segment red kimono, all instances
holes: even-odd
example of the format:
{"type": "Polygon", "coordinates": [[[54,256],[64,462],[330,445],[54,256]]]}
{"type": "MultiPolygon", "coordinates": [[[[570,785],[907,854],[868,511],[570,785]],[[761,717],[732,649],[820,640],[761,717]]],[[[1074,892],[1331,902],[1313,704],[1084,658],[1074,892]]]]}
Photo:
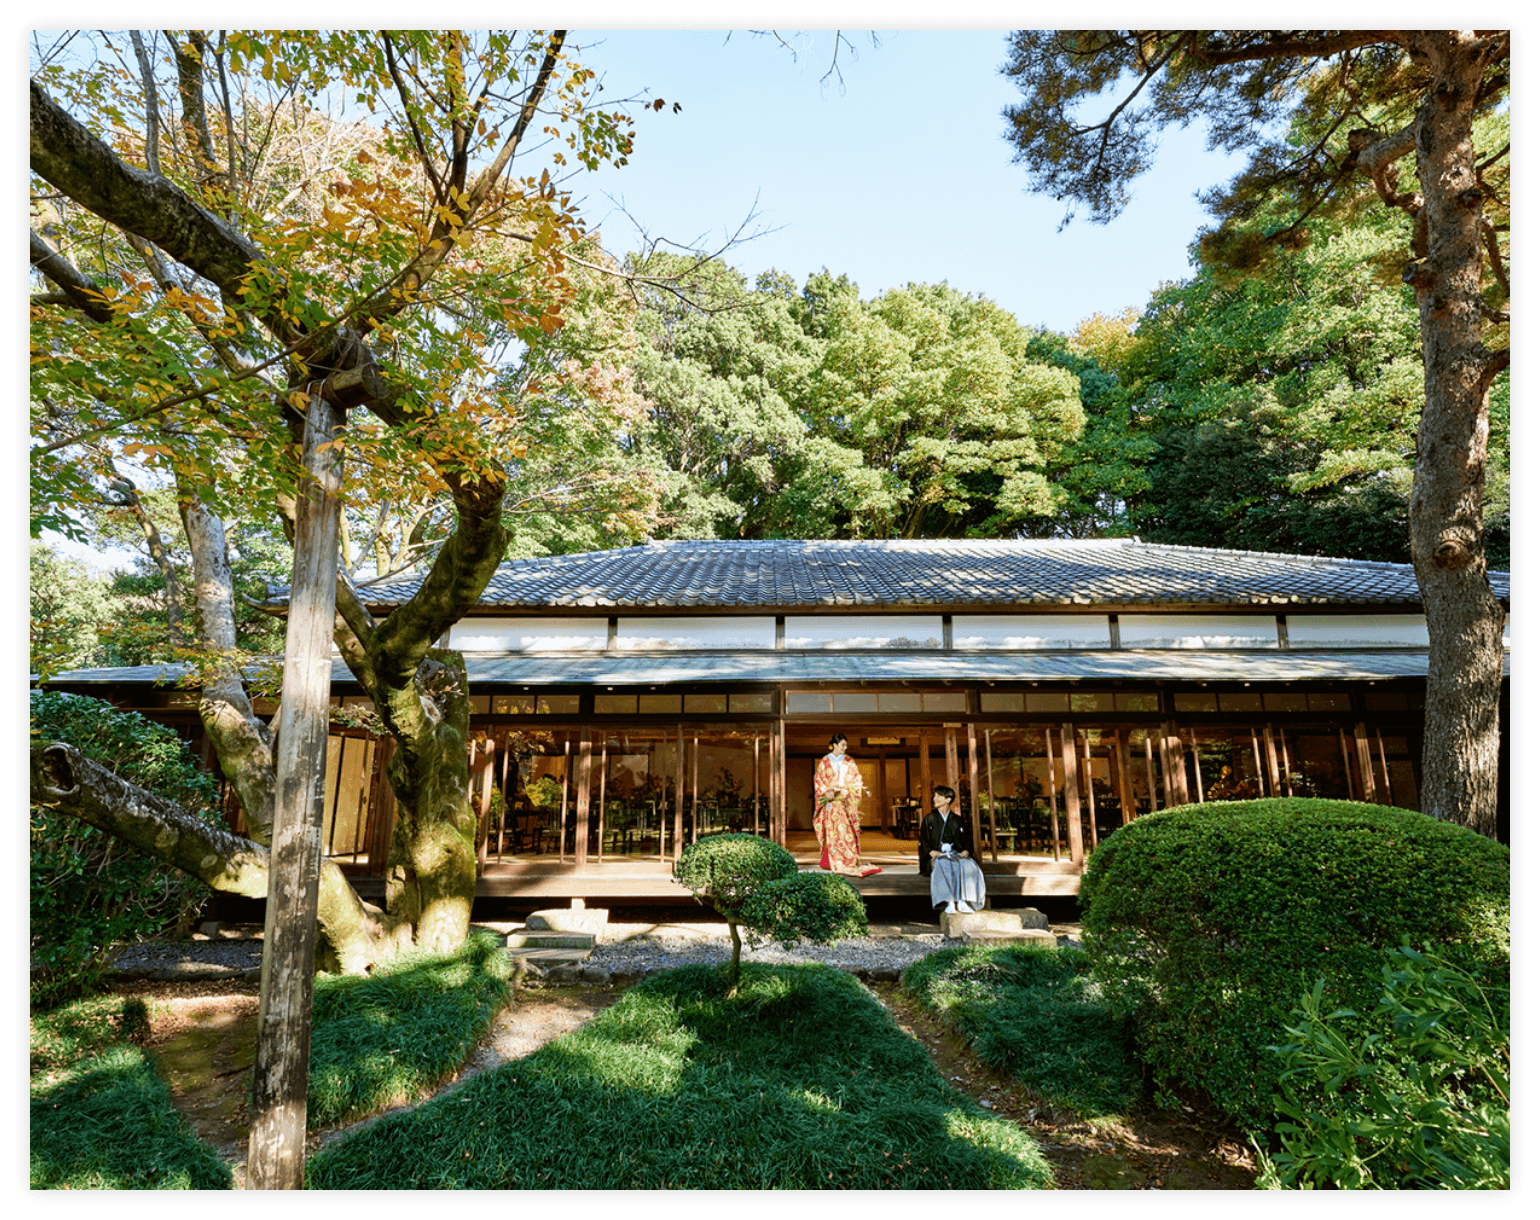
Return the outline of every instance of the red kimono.
{"type": "Polygon", "coordinates": [[[855,761],[846,756],[829,755],[819,760],[814,773],[815,808],[814,827],[821,848],[820,865],[823,869],[844,873],[860,872],[860,800],[864,787],[855,761]]]}

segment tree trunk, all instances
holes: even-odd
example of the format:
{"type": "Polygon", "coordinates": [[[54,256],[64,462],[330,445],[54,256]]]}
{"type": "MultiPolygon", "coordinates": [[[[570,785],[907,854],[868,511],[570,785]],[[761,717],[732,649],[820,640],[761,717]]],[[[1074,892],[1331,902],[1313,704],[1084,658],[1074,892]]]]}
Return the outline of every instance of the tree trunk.
{"type": "Polygon", "coordinates": [[[1488,438],[1488,389],[1500,367],[1482,341],[1481,284],[1483,262],[1481,201],[1474,168],[1473,103],[1484,65],[1450,32],[1426,32],[1417,41],[1437,71],[1439,81],[1419,110],[1414,131],[1429,247],[1426,259],[1408,266],[1405,279],[1416,287],[1425,364],[1425,396],[1410,505],[1412,558],[1427,617],[1430,644],[1423,749],[1422,809],[1433,816],[1495,838],[1497,825],[1499,719],[1504,611],[1489,587],[1483,544],[1482,506],[1488,438]]]}
{"type": "Polygon", "coordinates": [[[259,1019],[249,1143],[248,1181],[255,1189],[298,1189],[303,1187],[312,994],[315,965],[331,673],[331,635],[335,616],[342,463],[330,445],[342,422],[342,412],[316,397],[307,404],[301,453],[305,475],[300,495],[284,663],[284,688],[276,766],[276,803],[266,908],[259,1019]]]}

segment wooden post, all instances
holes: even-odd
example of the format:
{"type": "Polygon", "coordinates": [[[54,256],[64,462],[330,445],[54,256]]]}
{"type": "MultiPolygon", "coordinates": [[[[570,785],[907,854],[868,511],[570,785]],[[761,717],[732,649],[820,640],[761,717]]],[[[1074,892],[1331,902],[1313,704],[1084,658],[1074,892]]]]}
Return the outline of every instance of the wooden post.
{"type": "Polygon", "coordinates": [[[1045,726],[1045,745],[1050,795],[1049,807],[1054,856],[1056,861],[1062,860],[1058,812],[1058,798],[1052,730],[1052,726],[1045,726]]]}
{"type": "MultiPolygon", "coordinates": [[[[1283,793],[1288,796],[1295,796],[1292,784],[1291,761],[1289,754],[1286,734],[1280,729],[1277,738],[1281,756],[1283,783],[1283,793]]],[[[1272,742],[1272,726],[1268,725],[1265,730],[1268,742],[1272,742]]]]}
{"type": "Polygon", "coordinates": [[[753,832],[756,836],[760,833],[759,828],[760,767],[760,739],[757,732],[754,739],[754,749],[753,832]]]}
{"type": "Polygon", "coordinates": [[[1384,803],[1378,795],[1378,787],[1374,773],[1372,757],[1364,723],[1359,721],[1355,726],[1355,742],[1363,793],[1365,802],[1384,803]]]}
{"type": "Polygon", "coordinates": [[[1379,748],[1381,771],[1384,787],[1384,798],[1382,803],[1389,804],[1393,803],[1392,789],[1388,769],[1388,762],[1381,732],[1377,725],[1376,730],[1376,738],[1379,748]]]}
{"type": "Polygon", "coordinates": [[[885,749],[879,749],[877,756],[878,768],[878,778],[877,791],[879,826],[885,833],[890,831],[892,822],[890,805],[887,795],[886,764],[887,757],[885,749]]]}
{"type": "Polygon", "coordinates": [[[477,811],[477,876],[485,871],[489,828],[489,818],[493,768],[495,761],[495,743],[488,738],[475,743],[474,749],[479,756],[473,776],[479,777],[480,794],[477,811]]]}
{"type": "Polygon", "coordinates": [[[1345,731],[1339,726],[1339,740],[1344,768],[1344,777],[1347,788],[1346,799],[1351,800],[1356,799],[1353,784],[1353,767],[1349,752],[1345,731]]]}
{"type": "Polygon", "coordinates": [[[684,789],[684,757],[685,749],[682,722],[677,727],[676,771],[675,780],[674,840],[673,859],[677,863],[682,852],[684,789]]]}
{"type": "Polygon", "coordinates": [[[1077,763],[1074,744],[1075,732],[1072,724],[1066,723],[1062,725],[1061,752],[1064,774],[1064,781],[1067,829],[1071,862],[1079,866],[1084,860],[1084,847],[1078,786],[1077,763]]]}
{"type": "Polygon", "coordinates": [[[1135,801],[1130,767],[1128,731],[1124,728],[1119,728],[1114,731],[1114,749],[1117,757],[1118,787],[1123,826],[1129,824],[1134,816],[1135,801]]]}
{"type": "Polygon", "coordinates": [[[568,805],[568,782],[570,778],[569,758],[570,754],[570,740],[563,740],[563,761],[561,787],[562,792],[557,833],[559,863],[565,863],[565,842],[566,816],[568,805]]]}
{"type": "Polygon", "coordinates": [[[581,732],[579,745],[575,821],[574,863],[580,869],[587,866],[592,750],[592,737],[590,729],[585,728],[581,732]]]}
{"type": "Polygon", "coordinates": [[[606,792],[607,770],[607,732],[601,740],[601,753],[599,773],[598,822],[598,860],[602,865],[604,857],[604,839],[606,831],[606,792]]]}
{"type": "Polygon", "coordinates": [[[775,841],[785,848],[787,839],[786,778],[786,744],[784,719],[778,719],[776,727],[776,734],[773,742],[772,781],[775,786],[772,815],[775,821],[775,841]]]}
{"type": "Polygon", "coordinates": [[[1083,732],[1085,785],[1090,832],[1091,844],[1093,851],[1099,844],[1098,832],[1096,824],[1096,809],[1094,791],[1094,781],[1089,730],[1083,732]]]}
{"type": "Polygon", "coordinates": [[[989,822],[991,842],[991,862],[998,862],[998,827],[995,806],[995,793],[993,781],[994,773],[992,758],[992,731],[986,728],[984,737],[985,747],[986,783],[989,800],[989,822]]]}
{"type": "Polygon", "coordinates": [[[972,833],[975,855],[982,840],[980,813],[980,791],[978,779],[976,729],[970,722],[967,729],[968,737],[968,764],[969,786],[971,795],[972,833]]]}
{"type": "MultiPolygon", "coordinates": [[[[498,847],[497,859],[500,864],[503,859],[503,845],[505,841],[507,823],[512,803],[510,799],[507,780],[512,751],[508,748],[509,744],[505,736],[502,745],[501,789],[503,798],[499,824],[498,847]]],[[[515,776],[517,780],[517,770],[515,776]]]]}
{"type": "Polygon", "coordinates": [[[302,1189],[315,951],[341,500],[341,459],[337,449],[323,449],[343,423],[343,412],[312,393],[307,406],[301,447],[303,472],[297,496],[293,575],[285,640],[284,678],[278,730],[274,822],[272,830],[246,1184],[253,1189],[302,1189]]]}
{"type": "Polygon", "coordinates": [[[1191,748],[1196,795],[1198,803],[1203,803],[1205,798],[1201,770],[1201,760],[1198,747],[1199,741],[1197,731],[1193,729],[1193,742],[1191,748]]]}
{"type": "Polygon", "coordinates": [[[1160,808],[1155,776],[1152,737],[1153,729],[1146,728],[1144,736],[1146,771],[1151,813],[1160,808]]]}
{"type": "Polygon", "coordinates": [[[1270,740],[1268,744],[1269,769],[1264,772],[1261,746],[1256,729],[1253,725],[1250,730],[1258,779],[1258,796],[1263,797],[1277,795],[1277,784],[1276,769],[1270,740]]]}
{"type": "Polygon", "coordinates": [[[960,796],[961,789],[956,736],[956,728],[948,727],[945,732],[945,747],[946,783],[960,796]]]}

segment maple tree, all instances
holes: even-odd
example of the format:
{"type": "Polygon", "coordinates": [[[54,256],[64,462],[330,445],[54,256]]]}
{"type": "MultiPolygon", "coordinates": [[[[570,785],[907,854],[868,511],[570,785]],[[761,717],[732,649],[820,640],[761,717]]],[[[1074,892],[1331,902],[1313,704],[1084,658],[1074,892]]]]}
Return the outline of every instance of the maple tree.
{"type": "MultiPolygon", "coordinates": [[[[582,362],[525,356],[546,351],[582,294],[571,257],[587,234],[561,178],[564,167],[625,159],[632,139],[625,109],[597,107],[594,75],[566,52],[564,33],[491,31],[184,32],[100,34],[87,58],[40,51],[31,78],[32,266],[42,282],[32,304],[34,527],[79,532],[78,513],[125,464],[173,488],[189,557],[193,611],[187,631],[205,729],[246,814],[252,842],[235,846],[165,812],[163,842],[212,884],[252,888],[272,825],[275,749],[273,729],[255,710],[235,632],[225,512],[261,510],[293,530],[302,414],[315,397],[347,413],[338,437],[355,521],[412,513],[438,500],[436,549],[419,593],[382,620],[369,613],[349,578],[337,581],[335,642],[396,746],[388,773],[398,801],[384,912],[362,904],[335,868],[321,879],[321,961],[331,969],[362,970],[408,943],[447,949],[464,939],[474,887],[474,821],[467,799],[468,694],[460,657],[432,645],[480,594],[510,540],[504,520],[510,467],[531,461],[546,407],[564,396],[606,412],[623,396],[582,362]],[[539,139],[547,146],[538,172],[515,173],[513,158],[539,139]]],[[[117,792],[79,753],[58,748],[34,753],[34,795],[112,825],[134,819],[153,803],[117,792]]],[[[390,564],[401,558],[374,533],[369,549],[390,564]]]]}

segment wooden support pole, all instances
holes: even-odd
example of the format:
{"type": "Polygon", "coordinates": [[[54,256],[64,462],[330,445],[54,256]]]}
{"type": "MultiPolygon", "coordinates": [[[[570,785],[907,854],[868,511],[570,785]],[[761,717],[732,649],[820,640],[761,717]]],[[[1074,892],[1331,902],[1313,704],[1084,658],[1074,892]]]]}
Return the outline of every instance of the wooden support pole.
{"type": "Polygon", "coordinates": [[[507,822],[511,809],[512,801],[510,800],[507,780],[510,761],[512,752],[505,736],[501,744],[501,790],[503,798],[499,821],[497,858],[500,863],[503,858],[503,845],[505,841],[507,822]]]}
{"type": "Polygon", "coordinates": [[[1250,731],[1258,779],[1258,795],[1264,797],[1277,795],[1277,783],[1276,768],[1271,741],[1267,742],[1268,770],[1263,769],[1262,750],[1256,729],[1253,725],[1250,731]]]}
{"type": "Polygon", "coordinates": [[[1058,785],[1057,787],[1052,726],[1045,726],[1045,746],[1050,796],[1049,810],[1055,862],[1062,860],[1058,809],[1058,785]]]}
{"type": "Polygon", "coordinates": [[[701,815],[699,793],[699,761],[700,748],[698,734],[692,735],[691,790],[691,807],[692,813],[690,842],[698,841],[700,831],[701,815]]]}
{"type": "Polygon", "coordinates": [[[580,870],[586,866],[588,850],[590,807],[590,793],[592,754],[592,731],[585,727],[581,732],[578,753],[574,857],[574,863],[580,870]]]}
{"type": "Polygon", "coordinates": [[[1126,825],[1133,819],[1135,802],[1132,778],[1130,767],[1128,731],[1124,728],[1116,728],[1114,732],[1114,751],[1117,762],[1117,778],[1122,824],[1126,825]]]}
{"type": "Polygon", "coordinates": [[[490,738],[473,742],[473,749],[478,755],[473,773],[474,780],[479,780],[480,792],[477,803],[477,877],[484,873],[487,857],[487,844],[490,828],[490,804],[495,756],[495,744],[490,738]]]}
{"type": "Polygon", "coordinates": [[[891,808],[887,793],[886,749],[879,749],[877,756],[878,781],[877,783],[878,823],[883,832],[891,831],[891,808]]]}
{"type": "Polygon", "coordinates": [[[1197,731],[1193,730],[1192,739],[1191,754],[1197,802],[1202,804],[1205,800],[1203,782],[1201,771],[1201,761],[1197,731]]]}
{"type": "Polygon", "coordinates": [[[761,770],[760,757],[760,738],[757,733],[754,738],[754,777],[753,800],[753,832],[756,836],[760,834],[759,823],[759,806],[761,770]]]}
{"type": "Polygon", "coordinates": [[[1078,785],[1078,769],[1075,748],[1075,730],[1073,724],[1065,723],[1062,727],[1061,754],[1064,773],[1065,809],[1071,863],[1082,865],[1085,856],[1078,785]]]}
{"type": "Polygon", "coordinates": [[[1346,799],[1358,799],[1354,792],[1353,777],[1354,768],[1350,756],[1346,733],[1339,725],[1339,741],[1344,767],[1344,780],[1347,788],[1346,799]]]}
{"type": "MultiPolygon", "coordinates": [[[[991,847],[991,861],[998,861],[998,826],[996,816],[996,805],[994,783],[994,770],[992,756],[991,730],[986,729],[984,736],[985,749],[986,781],[988,797],[989,823],[991,847]]],[[[970,725],[970,735],[972,730],[970,725]]]]}
{"type": "Polygon", "coordinates": [[[1152,738],[1154,730],[1148,727],[1144,734],[1146,772],[1150,807],[1151,812],[1156,811],[1160,806],[1155,776],[1152,738]]]}
{"type": "Polygon", "coordinates": [[[299,1189],[303,1187],[308,1079],[329,710],[341,498],[340,451],[328,447],[343,423],[342,411],[312,394],[307,405],[301,447],[302,475],[297,497],[294,554],[277,744],[274,822],[271,839],[246,1185],[254,1189],[299,1189]]]}
{"type": "Polygon", "coordinates": [[[561,790],[561,801],[559,813],[557,833],[558,849],[558,862],[565,863],[565,841],[566,819],[568,804],[568,783],[571,775],[569,763],[571,740],[563,740],[561,790]]]}
{"type": "MultiPolygon", "coordinates": [[[[975,726],[970,722],[967,728],[968,742],[968,764],[969,788],[971,796],[972,834],[975,856],[982,841],[981,829],[978,770],[977,762],[978,756],[975,726]]],[[[994,822],[991,816],[991,827],[994,822]]]]}
{"type": "Polygon", "coordinates": [[[673,825],[673,859],[677,863],[682,852],[684,789],[684,759],[685,751],[683,727],[681,722],[677,727],[678,744],[676,749],[675,802],[673,825]]]}
{"type": "Polygon", "coordinates": [[[598,850],[598,859],[601,864],[604,858],[604,843],[606,828],[607,741],[607,734],[601,739],[601,753],[599,771],[598,826],[597,846],[598,850]]]}
{"type": "MultiPolygon", "coordinates": [[[[1278,734],[1278,740],[1281,751],[1284,788],[1284,794],[1291,797],[1295,795],[1292,782],[1292,765],[1289,752],[1287,736],[1281,729],[1278,734]]],[[[1267,726],[1270,734],[1272,726],[1267,726]]]]}
{"type": "Polygon", "coordinates": [[[947,784],[961,797],[960,771],[958,760],[956,729],[949,726],[945,731],[945,759],[947,784]]]}
{"type": "Polygon", "coordinates": [[[1393,797],[1383,737],[1377,725],[1375,733],[1376,739],[1378,743],[1383,783],[1383,804],[1393,804],[1393,797]]]}
{"type": "Polygon", "coordinates": [[[1365,802],[1384,803],[1379,794],[1379,786],[1376,781],[1371,752],[1364,722],[1358,722],[1355,726],[1354,736],[1362,788],[1365,802]]]}
{"type": "Polygon", "coordinates": [[[1096,822],[1096,811],[1090,735],[1090,731],[1086,730],[1082,735],[1084,746],[1084,784],[1086,795],[1091,844],[1093,852],[1099,844],[1096,822]]]}
{"type": "Polygon", "coordinates": [[[777,720],[772,763],[773,768],[772,781],[775,785],[774,806],[772,814],[775,820],[775,841],[784,847],[787,839],[786,742],[784,720],[777,720]]]}
{"type": "Polygon", "coordinates": [[[920,804],[922,818],[930,810],[933,786],[929,739],[922,735],[920,739],[921,780],[923,791],[920,804]]]}

